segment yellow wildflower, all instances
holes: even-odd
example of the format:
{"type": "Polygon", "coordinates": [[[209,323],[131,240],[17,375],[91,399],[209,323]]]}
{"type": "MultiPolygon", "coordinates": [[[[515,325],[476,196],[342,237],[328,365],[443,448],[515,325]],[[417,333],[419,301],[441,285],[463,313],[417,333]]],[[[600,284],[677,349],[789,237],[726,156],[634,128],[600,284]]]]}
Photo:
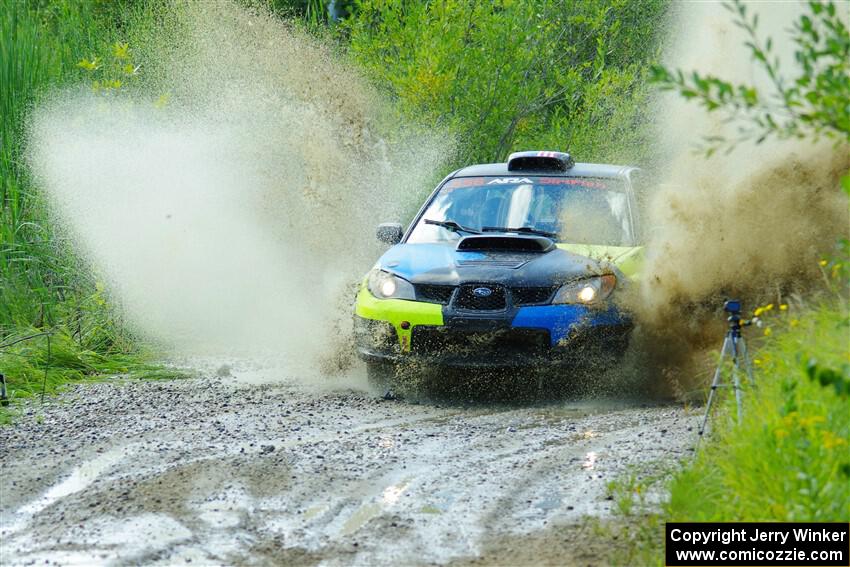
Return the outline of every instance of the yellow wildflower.
{"type": "Polygon", "coordinates": [[[127,43],[116,42],[112,47],[113,54],[116,58],[121,60],[129,58],[129,44],[127,43]]]}
{"type": "Polygon", "coordinates": [[[760,359],[757,358],[753,360],[753,363],[758,366],[759,366],[764,362],[760,359]]]}
{"type": "Polygon", "coordinates": [[[800,426],[804,427],[808,427],[816,424],[825,422],[824,416],[818,415],[802,418],[799,421],[800,426]]]}
{"type": "Polygon", "coordinates": [[[847,445],[847,440],[841,437],[836,435],[830,431],[824,430],[822,434],[824,448],[828,449],[832,449],[836,447],[842,447],[847,445]]]}
{"type": "Polygon", "coordinates": [[[765,311],[764,308],[760,307],[759,307],[755,309],[754,314],[755,317],[759,317],[765,311]]]}
{"type": "Polygon", "coordinates": [[[100,61],[98,57],[94,57],[90,60],[85,58],[77,63],[77,67],[78,67],[90,72],[94,71],[100,67],[100,61]]]}
{"type": "Polygon", "coordinates": [[[790,428],[794,428],[798,416],[798,412],[793,411],[786,414],[788,415],[783,416],[781,420],[784,425],[790,428]]]}
{"type": "Polygon", "coordinates": [[[819,265],[822,267],[825,267],[828,263],[828,261],[824,259],[822,259],[819,261],[819,265]]]}
{"type": "Polygon", "coordinates": [[[774,308],[774,304],[770,303],[771,304],[766,305],[764,309],[766,311],[770,311],[774,308]]]}
{"type": "Polygon", "coordinates": [[[785,311],[788,309],[788,305],[786,304],[782,304],[778,306],[781,311],[785,311]]]}
{"type": "Polygon", "coordinates": [[[764,331],[764,336],[769,336],[773,333],[772,332],[771,328],[767,327],[764,331]]]}

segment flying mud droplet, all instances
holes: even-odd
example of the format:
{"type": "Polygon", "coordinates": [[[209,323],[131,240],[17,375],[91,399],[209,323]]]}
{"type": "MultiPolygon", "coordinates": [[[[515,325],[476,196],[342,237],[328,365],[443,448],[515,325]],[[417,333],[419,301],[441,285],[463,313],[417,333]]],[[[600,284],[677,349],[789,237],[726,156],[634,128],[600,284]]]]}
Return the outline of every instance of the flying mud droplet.
{"type": "MultiPolygon", "coordinates": [[[[732,153],[717,152],[710,160],[694,150],[706,136],[726,135],[730,140],[737,136],[736,123],[725,124],[720,114],[708,114],[702,106],[675,95],[664,95],[658,102],[660,162],[649,169],[654,181],[643,196],[648,236],[645,268],[639,288],[629,301],[642,327],[632,341],[639,353],[631,357],[636,364],[649,366],[649,373],[671,383],[675,392],[685,396],[702,391],[701,382],[712,359],[706,349],[718,349],[725,328],[720,310],[724,297],[740,297],[750,309],[760,302],[808,292],[821,282],[816,259],[830,251],[839,235],[846,234],[849,223],[846,200],[838,189],[839,177],[850,169],[850,150],[827,141],[798,140],[740,144],[732,153]]],[[[736,82],[755,84],[761,93],[770,93],[769,78],[752,62],[744,45],[746,39],[720,4],[704,3],[679,7],[665,62],[669,67],[698,71],[736,82]]],[[[759,13],[759,30],[764,37],[771,36],[784,73],[795,74],[794,46],[787,32],[805,6],[797,3],[748,4],[748,9],[759,13]]]]}
{"type": "Polygon", "coordinates": [[[229,2],[166,3],[157,30],[136,33],[131,44],[141,65],[141,84],[131,91],[96,95],[87,88],[53,93],[33,114],[29,130],[29,157],[33,172],[47,192],[57,217],[102,279],[107,280],[113,299],[141,332],[183,352],[220,354],[259,350],[276,352],[283,358],[318,361],[324,369],[345,368],[350,362],[349,340],[353,287],[378,254],[373,228],[380,221],[402,220],[430,189],[453,145],[451,139],[439,132],[401,123],[390,105],[327,47],[259,8],[246,9],[229,2]],[[155,104],[166,93],[168,104],[155,104]]]}

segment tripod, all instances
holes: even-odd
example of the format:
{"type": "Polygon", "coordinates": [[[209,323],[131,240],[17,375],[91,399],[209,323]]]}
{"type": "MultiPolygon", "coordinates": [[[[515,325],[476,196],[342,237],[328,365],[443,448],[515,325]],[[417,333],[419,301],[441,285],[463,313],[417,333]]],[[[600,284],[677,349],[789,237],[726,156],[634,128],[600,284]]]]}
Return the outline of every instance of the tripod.
{"type": "Polygon", "coordinates": [[[747,374],[750,385],[755,386],[751,367],[748,357],[747,347],[741,332],[742,327],[752,324],[752,321],[741,320],[739,305],[735,305],[738,309],[730,308],[728,301],[726,309],[730,314],[727,320],[729,324],[721,350],[720,357],[713,379],[702,422],[698,434],[697,448],[705,430],[717,389],[724,386],[721,382],[722,373],[725,357],[730,357],[733,363],[732,372],[732,385],[735,391],[736,403],[736,415],[739,422],[742,414],[742,390],[739,372],[743,366],[747,374]]]}

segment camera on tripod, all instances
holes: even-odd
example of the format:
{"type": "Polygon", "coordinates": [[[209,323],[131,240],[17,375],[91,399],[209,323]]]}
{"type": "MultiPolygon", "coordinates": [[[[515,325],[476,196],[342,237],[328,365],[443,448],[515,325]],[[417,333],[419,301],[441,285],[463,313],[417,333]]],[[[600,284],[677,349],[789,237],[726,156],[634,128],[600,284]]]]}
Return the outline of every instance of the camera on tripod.
{"type": "Polygon", "coordinates": [[[742,309],[742,301],[735,299],[728,299],[724,301],[723,307],[725,312],[729,313],[727,320],[729,327],[729,333],[739,340],[743,340],[741,336],[741,331],[743,327],[758,323],[758,319],[748,320],[742,319],[741,315],[742,309]]]}
{"type": "Polygon", "coordinates": [[[742,385],[739,375],[739,371],[744,371],[749,379],[750,387],[755,385],[749,360],[746,344],[742,335],[742,328],[758,321],[741,319],[742,301],[734,299],[726,299],[723,305],[724,311],[729,314],[726,321],[730,324],[721,347],[719,361],[712,382],[702,422],[698,432],[700,440],[704,434],[717,389],[723,386],[721,382],[724,360],[728,357],[732,363],[732,386],[735,392],[737,415],[739,422],[742,414],[742,385]]]}

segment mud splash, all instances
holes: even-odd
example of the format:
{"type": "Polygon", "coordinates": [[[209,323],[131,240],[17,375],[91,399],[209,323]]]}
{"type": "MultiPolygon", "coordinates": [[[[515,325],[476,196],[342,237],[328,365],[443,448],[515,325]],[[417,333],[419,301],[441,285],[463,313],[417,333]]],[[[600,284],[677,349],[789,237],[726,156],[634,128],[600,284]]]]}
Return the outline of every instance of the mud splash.
{"type": "Polygon", "coordinates": [[[58,93],[36,110],[30,128],[30,160],[34,173],[49,195],[57,216],[91,261],[119,305],[144,333],[184,351],[232,352],[255,348],[345,366],[346,360],[335,347],[346,342],[350,319],[351,286],[375,258],[374,224],[398,219],[429,189],[453,143],[444,136],[410,125],[400,126],[391,108],[363,79],[328,48],[260,9],[246,9],[229,2],[167,3],[157,28],[130,38],[141,66],[141,83],[130,92],[95,94],[88,89],[58,93]],[[169,102],[162,108],[154,103],[166,94],[169,102]]]}
{"type": "MultiPolygon", "coordinates": [[[[723,329],[719,308],[725,297],[740,297],[750,309],[764,301],[783,302],[794,294],[808,294],[822,278],[817,259],[830,252],[838,236],[847,234],[849,223],[847,203],[838,189],[838,178],[850,168],[850,152],[847,148],[801,140],[742,144],[729,154],[719,152],[709,159],[694,149],[708,136],[736,137],[736,123],[726,124],[719,115],[709,114],[701,107],[672,95],[660,98],[658,144],[663,158],[656,169],[659,183],[646,200],[649,234],[645,277],[632,304],[642,324],[642,332],[636,339],[646,361],[677,381],[704,370],[706,348],[718,348],[723,329]]],[[[667,66],[711,74],[729,80],[754,84],[764,92],[769,92],[768,79],[750,60],[744,45],[744,33],[734,25],[730,14],[718,3],[694,3],[679,7],[674,34],[667,50],[667,66]]],[[[793,3],[751,4],[749,9],[759,12],[761,34],[772,37],[785,73],[794,73],[793,45],[786,31],[805,6],[793,3]]]]}

